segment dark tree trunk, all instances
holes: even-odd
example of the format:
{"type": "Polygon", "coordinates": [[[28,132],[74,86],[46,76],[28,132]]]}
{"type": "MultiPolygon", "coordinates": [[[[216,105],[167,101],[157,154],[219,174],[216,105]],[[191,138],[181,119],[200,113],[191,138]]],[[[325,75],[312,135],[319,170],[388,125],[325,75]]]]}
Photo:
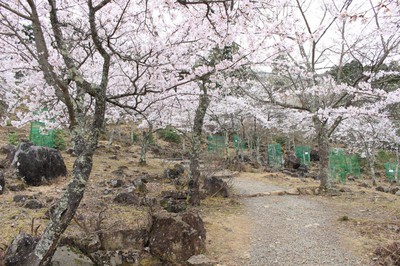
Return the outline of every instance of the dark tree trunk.
{"type": "Polygon", "coordinates": [[[98,143],[99,133],[103,123],[104,117],[105,103],[104,98],[100,96],[96,104],[95,119],[90,129],[89,128],[85,137],[82,133],[83,128],[74,130],[72,139],[77,157],[73,165],[72,180],[68,185],[66,191],[58,201],[50,216],[51,216],[50,222],[45,229],[40,239],[36,245],[32,253],[28,256],[26,261],[20,264],[24,266],[49,265],[52,257],[57,247],[58,241],[61,236],[68,226],[74,216],[83,197],[92,168],[93,162],[93,155],[98,143]]]}
{"type": "Polygon", "coordinates": [[[321,122],[318,118],[314,117],[314,124],[317,130],[317,134],[320,159],[319,163],[319,167],[320,187],[323,188],[328,188],[329,184],[329,140],[328,131],[326,127],[326,122],[321,122]]]}
{"type": "Polygon", "coordinates": [[[372,181],[372,185],[375,186],[377,185],[376,179],[375,166],[375,155],[370,152],[370,147],[367,146],[369,145],[365,145],[366,152],[367,156],[367,160],[369,165],[371,176],[372,181]]]}
{"type": "Polygon", "coordinates": [[[50,7],[50,20],[55,39],[54,43],[61,52],[66,69],[72,73],[70,77],[76,86],[76,94],[70,95],[68,84],[64,83],[64,77],[59,77],[50,63],[46,41],[44,37],[36,7],[35,1],[28,1],[31,11],[32,22],[35,39],[36,50],[39,56],[38,62],[44,74],[47,83],[54,88],[56,95],[67,106],[72,134],[72,141],[74,152],[77,156],[73,166],[72,180],[68,185],[66,191],[60,198],[52,211],[50,221],[43,233],[31,252],[21,259],[18,265],[27,266],[49,265],[57,247],[58,241],[74,216],[83,197],[93,164],[93,155],[97,146],[100,132],[103,127],[106,107],[106,89],[108,85],[108,77],[110,65],[110,57],[102,45],[97,33],[95,14],[99,9],[93,7],[91,1],[88,2],[90,31],[94,45],[103,58],[101,84],[93,84],[87,81],[76,71],[70,71],[76,69],[75,62],[68,50],[61,28],[61,24],[58,19],[56,1],[49,1],[50,7]],[[89,123],[86,116],[85,95],[89,93],[95,102],[93,120],[89,123]]]}
{"type": "Polygon", "coordinates": [[[152,135],[152,132],[153,128],[151,123],[148,130],[149,131],[143,131],[143,134],[141,146],[141,150],[139,162],[140,165],[145,165],[147,164],[147,160],[146,157],[149,143],[152,135]]]}
{"type": "Polygon", "coordinates": [[[210,101],[207,91],[206,85],[202,82],[199,86],[200,86],[202,93],[199,97],[199,104],[196,110],[195,115],[192,133],[192,144],[190,158],[190,169],[189,192],[189,202],[192,206],[196,206],[200,205],[200,193],[199,189],[200,173],[199,165],[200,157],[201,141],[202,129],[205,115],[209,105],[210,101]]]}

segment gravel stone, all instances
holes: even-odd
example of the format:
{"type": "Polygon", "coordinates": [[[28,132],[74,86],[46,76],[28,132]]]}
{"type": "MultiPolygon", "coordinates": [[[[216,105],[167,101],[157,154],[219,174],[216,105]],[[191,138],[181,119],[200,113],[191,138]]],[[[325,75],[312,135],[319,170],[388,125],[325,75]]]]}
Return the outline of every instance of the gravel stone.
{"type": "MultiPolygon", "coordinates": [[[[368,265],[358,254],[353,254],[340,244],[340,233],[334,229],[333,222],[338,219],[323,202],[319,202],[310,197],[292,195],[274,196],[270,196],[245,198],[241,199],[245,206],[246,215],[253,220],[250,257],[247,265],[316,265],[368,265]]],[[[244,195],[281,190],[287,190],[288,188],[270,185],[258,180],[242,178],[235,178],[234,182],[235,190],[244,195]]]]}

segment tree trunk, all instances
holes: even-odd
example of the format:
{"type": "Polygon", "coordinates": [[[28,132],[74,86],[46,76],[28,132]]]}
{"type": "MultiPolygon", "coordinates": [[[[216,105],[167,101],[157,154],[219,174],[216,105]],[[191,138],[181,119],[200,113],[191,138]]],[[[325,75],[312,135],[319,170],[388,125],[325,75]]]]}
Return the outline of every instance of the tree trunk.
{"type": "Polygon", "coordinates": [[[192,144],[190,157],[190,169],[189,192],[189,202],[192,206],[196,206],[200,205],[200,192],[199,188],[200,174],[199,164],[200,158],[201,140],[202,130],[204,119],[206,112],[210,103],[210,100],[207,91],[206,86],[203,81],[200,86],[202,93],[199,97],[199,104],[196,110],[195,115],[192,133],[192,144]]]}
{"type": "Polygon", "coordinates": [[[46,228],[32,255],[34,257],[29,259],[26,265],[49,265],[49,264],[57,246],[58,240],[67,227],[74,216],[82,198],[83,197],[87,182],[89,178],[92,167],[92,162],[93,152],[89,151],[85,151],[85,153],[79,156],[74,163],[73,174],[73,181],[69,184],[65,193],[59,200],[55,209],[50,222],[46,228]]]}
{"type": "Polygon", "coordinates": [[[98,143],[99,133],[103,123],[105,102],[101,102],[96,105],[103,110],[96,110],[95,120],[86,137],[82,133],[85,129],[74,129],[72,141],[75,149],[75,153],[77,157],[74,163],[72,173],[73,179],[68,185],[66,191],[58,201],[50,216],[50,221],[33,251],[28,255],[26,260],[19,264],[23,266],[49,265],[52,257],[57,247],[58,241],[61,236],[68,226],[75,214],[83,197],[92,168],[93,162],[93,155],[98,143]]]}
{"type": "Polygon", "coordinates": [[[18,265],[36,266],[49,265],[52,257],[57,247],[58,241],[74,216],[83,197],[93,164],[93,155],[97,147],[100,132],[104,124],[106,101],[106,90],[108,86],[108,79],[111,59],[102,45],[97,33],[95,14],[99,9],[93,7],[89,0],[89,16],[90,32],[94,45],[103,58],[101,83],[97,85],[83,79],[76,70],[75,62],[69,52],[67,42],[64,38],[61,29],[62,25],[58,18],[56,1],[48,1],[50,8],[50,20],[54,38],[51,44],[56,46],[60,50],[65,69],[71,79],[68,83],[64,82],[66,75],[59,76],[50,62],[47,45],[37,10],[35,1],[28,1],[24,8],[30,7],[30,13],[35,41],[35,49],[38,56],[37,61],[49,86],[53,87],[56,95],[67,107],[72,135],[72,141],[74,152],[77,156],[73,166],[72,180],[68,185],[66,191],[57,202],[50,215],[50,221],[39,240],[34,246],[32,251],[21,259],[18,265]],[[85,96],[89,91],[93,92],[90,95],[95,102],[94,107],[93,122],[89,123],[86,116],[85,96]],[[69,90],[70,81],[75,83],[75,91],[72,96],[69,90]]]}
{"type": "Polygon", "coordinates": [[[242,141],[245,139],[246,133],[245,127],[244,124],[244,120],[242,116],[240,121],[241,123],[241,129],[242,129],[241,131],[240,146],[239,145],[240,149],[240,155],[241,161],[244,161],[244,154],[243,143],[246,143],[242,141]]]}
{"type": "Polygon", "coordinates": [[[148,145],[150,141],[152,133],[152,128],[153,130],[152,124],[150,124],[148,131],[143,131],[143,134],[141,146],[141,150],[139,162],[140,165],[146,165],[147,163],[146,154],[147,156],[148,145]]]}
{"type": "Polygon", "coordinates": [[[372,181],[373,186],[376,186],[377,184],[376,180],[375,167],[374,165],[375,163],[373,159],[368,159],[370,168],[371,175],[372,181]]]}
{"type": "Polygon", "coordinates": [[[329,184],[329,145],[328,138],[326,134],[321,134],[318,141],[320,158],[319,164],[320,170],[320,187],[323,188],[328,188],[329,184]]]}
{"type": "Polygon", "coordinates": [[[183,136],[182,141],[182,148],[181,159],[183,160],[185,159],[186,147],[186,139],[185,141],[186,136],[183,136]]]}
{"type": "Polygon", "coordinates": [[[255,154],[256,158],[256,162],[260,165],[261,165],[260,154],[260,147],[261,139],[259,135],[257,133],[256,140],[256,152],[255,154]]]}
{"type": "Polygon", "coordinates": [[[225,130],[225,138],[224,140],[225,144],[224,142],[225,150],[225,159],[228,159],[230,157],[229,144],[229,134],[228,130],[225,130]]]}
{"type": "Polygon", "coordinates": [[[375,166],[375,155],[372,153],[374,152],[369,150],[372,148],[367,146],[369,145],[365,144],[364,146],[366,151],[368,165],[369,165],[372,182],[372,185],[375,186],[377,185],[376,179],[375,166]]]}
{"type": "Polygon", "coordinates": [[[396,146],[396,163],[395,174],[394,179],[396,183],[398,181],[399,165],[399,153],[398,146],[396,146]]]}
{"type": "MultiPolygon", "coordinates": [[[[118,119],[112,130],[109,138],[108,145],[112,145],[112,142],[113,144],[115,133],[116,135],[117,127],[119,126],[120,120],[118,119]]],[[[105,125],[104,126],[105,128],[105,125]]]]}
{"type": "Polygon", "coordinates": [[[319,163],[319,167],[320,187],[324,189],[329,188],[329,144],[328,131],[326,127],[326,123],[322,122],[316,117],[314,117],[313,120],[318,133],[318,143],[320,159],[319,163]]]}

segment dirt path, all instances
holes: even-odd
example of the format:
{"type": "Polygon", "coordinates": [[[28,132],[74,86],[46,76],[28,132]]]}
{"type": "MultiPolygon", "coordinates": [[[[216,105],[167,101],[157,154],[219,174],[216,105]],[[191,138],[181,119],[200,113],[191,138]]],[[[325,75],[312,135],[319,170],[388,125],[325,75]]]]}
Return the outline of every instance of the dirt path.
{"type": "MultiPolygon", "coordinates": [[[[351,251],[344,242],[346,232],[336,226],[339,215],[324,202],[320,202],[314,197],[285,195],[287,196],[270,196],[250,198],[241,198],[244,205],[244,215],[250,218],[250,245],[248,265],[369,265],[361,255],[351,251]]],[[[234,181],[235,190],[241,195],[245,195],[286,189],[282,187],[275,186],[253,178],[236,177],[234,181]]]]}

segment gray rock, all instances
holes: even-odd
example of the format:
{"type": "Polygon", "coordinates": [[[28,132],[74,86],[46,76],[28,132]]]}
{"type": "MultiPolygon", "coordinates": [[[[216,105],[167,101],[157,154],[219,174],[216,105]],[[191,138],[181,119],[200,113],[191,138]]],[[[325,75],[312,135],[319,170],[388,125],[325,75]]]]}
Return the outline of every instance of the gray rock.
{"type": "Polygon", "coordinates": [[[112,193],[112,190],[110,189],[105,189],[103,192],[104,195],[107,195],[112,193]]]}
{"type": "Polygon", "coordinates": [[[150,230],[149,243],[150,252],[155,256],[166,262],[177,263],[185,263],[191,256],[201,254],[205,252],[206,234],[203,221],[198,214],[191,212],[187,212],[180,214],[169,213],[165,211],[161,211],[153,216],[153,223],[150,230]]]}
{"type": "Polygon", "coordinates": [[[170,198],[180,200],[186,200],[188,196],[188,195],[187,191],[178,191],[168,190],[166,191],[162,191],[161,194],[162,198],[170,198]]]}
{"type": "Polygon", "coordinates": [[[29,201],[28,199],[24,205],[25,208],[32,209],[38,209],[43,208],[43,204],[39,201],[35,199],[30,199],[29,201]]]}
{"type": "Polygon", "coordinates": [[[16,150],[16,147],[15,146],[10,144],[5,144],[7,145],[3,145],[1,148],[0,146],[0,153],[3,154],[7,154],[11,152],[16,150]]]}
{"type": "Polygon", "coordinates": [[[7,249],[3,260],[4,266],[11,266],[22,265],[27,259],[31,253],[34,249],[37,242],[36,241],[33,237],[33,236],[25,234],[26,233],[21,233],[15,237],[10,245],[7,249]]]}
{"type": "Polygon", "coordinates": [[[161,195],[162,197],[160,201],[160,205],[166,210],[169,212],[176,213],[182,212],[186,210],[187,206],[187,199],[188,195],[187,191],[174,191],[171,190],[167,191],[162,191],[161,195]]]}
{"type": "Polygon", "coordinates": [[[142,250],[146,244],[148,240],[148,231],[144,229],[121,229],[116,231],[112,230],[105,231],[102,235],[101,240],[101,247],[106,250],[142,250]]]}
{"type": "Polygon", "coordinates": [[[31,198],[30,196],[26,195],[16,195],[13,197],[13,201],[17,203],[21,202],[25,202],[27,199],[31,198]]]}
{"type": "Polygon", "coordinates": [[[171,179],[175,179],[179,178],[184,174],[185,170],[184,166],[181,164],[176,164],[172,167],[167,168],[164,172],[164,177],[167,178],[171,179]]]}
{"type": "Polygon", "coordinates": [[[288,153],[285,159],[284,163],[284,167],[290,169],[298,169],[300,166],[300,160],[292,153],[288,153]]]}
{"type": "Polygon", "coordinates": [[[147,191],[146,184],[144,183],[148,182],[144,179],[140,177],[138,177],[134,179],[133,184],[136,188],[138,192],[145,193],[147,191]]]}
{"type": "Polygon", "coordinates": [[[221,179],[213,176],[214,177],[208,178],[207,177],[204,181],[204,184],[203,189],[205,189],[209,195],[214,196],[230,197],[229,196],[229,191],[227,183],[221,179]]]}
{"type": "Polygon", "coordinates": [[[400,191],[400,188],[398,187],[389,187],[388,189],[388,193],[395,194],[399,191],[400,191]]]}
{"type": "Polygon", "coordinates": [[[366,188],[370,188],[370,184],[369,186],[368,184],[364,182],[358,185],[361,187],[366,188]]]}
{"type": "Polygon", "coordinates": [[[185,200],[180,200],[172,198],[164,198],[160,200],[160,205],[167,211],[173,213],[179,213],[185,211],[187,208],[187,204],[185,200]]]}
{"type": "Polygon", "coordinates": [[[11,191],[17,192],[25,190],[25,185],[22,183],[18,183],[16,184],[9,184],[8,183],[7,188],[11,191]]]}
{"type": "Polygon", "coordinates": [[[343,187],[338,190],[341,192],[350,193],[353,191],[351,189],[346,187],[343,187]]]}
{"type": "Polygon", "coordinates": [[[119,194],[114,198],[114,202],[116,202],[125,205],[140,205],[140,200],[139,196],[133,193],[129,192],[124,192],[119,194]]]}
{"type": "Polygon", "coordinates": [[[308,169],[307,165],[303,164],[300,164],[300,165],[297,170],[300,174],[302,176],[304,176],[307,172],[308,174],[308,169]]]}
{"type": "Polygon", "coordinates": [[[400,190],[396,192],[395,195],[400,196],[400,190]]]}
{"type": "Polygon", "coordinates": [[[71,247],[67,246],[61,246],[63,247],[58,247],[54,254],[54,255],[50,263],[50,266],[63,266],[72,265],[89,266],[93,266],[95,265],[92,260],[83,254],[79,252],[71,247]]]}
{"type": "Polygon", "coordinates": [[[4,168],[8,167],[11,163],[15,154],[16,150],[16,148],[14,145],[8,144],[3,146],[0,149],[0,153],[2,154],[6,154],[6,156],[5,160],[3,160],[1,164],[2,164],[4,168]]]}
{"type": "Polygon", "coordinates": [[[380,186],[376,187],[377,192],[378,191],[387,193],[388,192],[388,188],[380,186]]]}
{"type": "Polygon", "coordinates": [[[122,187],[124,185],[124,181],[120,179],[113,179],[110,181],[110,185],[114,188],[122,187]]]}
{"type": "Polygon", "coordinates": [[[190,258],[187,262],[188,265],[191,266],[212,266],[216,264],[216,262],[211,260],[204,255],[202,254],[200,255],[195,255],[190,258]]]}
{"type": "Polygon", "coordinates": [[[97,265],[119,266],[126,265],[139,265],[140,257],[140,252],[135,250],[114,251],[110,251],[100,250],[96,252],[91,254],[91,256],[97,265]]]}

